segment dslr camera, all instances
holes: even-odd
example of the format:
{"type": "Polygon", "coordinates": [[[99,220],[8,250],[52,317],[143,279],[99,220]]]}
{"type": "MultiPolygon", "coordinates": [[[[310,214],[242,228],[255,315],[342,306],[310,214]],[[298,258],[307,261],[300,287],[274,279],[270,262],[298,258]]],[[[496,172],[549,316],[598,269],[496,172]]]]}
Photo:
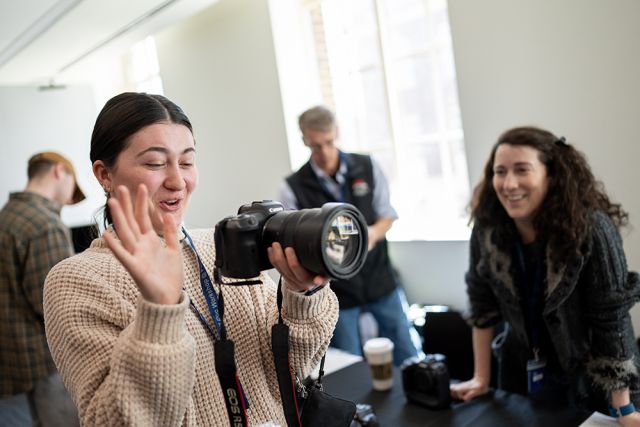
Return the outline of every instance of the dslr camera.
{"type": "Polygon", "coordinates": [[[257,277],[261,271],[273,268],[267,256],[267,248],[277,241],[284,247],[292,247],[295,251],[300,264],[313,273],[337,279],[347,279],[358,273],[362,267],[366,258],[368,247],[368,235],[367,224],[361,212],[352,205],[344,203],[328,203],[319,208],[297,210],[285,210],[279,202],[267,200],[253,202],[240,207],[236,216],[227,217],[216,224],[214,235],[216,254],[215,264],[223,276],[243,279],[257,277]]]}
{"type": "Polygon", "coordinates": [[[451,400],[449,385],[450,378],[446,362],[446,357],[441,354],[428,354],[423,358],[416,357],[406,360],[401,367],[403,389],[408,400],[431,409],[442,409],[450,406],[451,400]]]}

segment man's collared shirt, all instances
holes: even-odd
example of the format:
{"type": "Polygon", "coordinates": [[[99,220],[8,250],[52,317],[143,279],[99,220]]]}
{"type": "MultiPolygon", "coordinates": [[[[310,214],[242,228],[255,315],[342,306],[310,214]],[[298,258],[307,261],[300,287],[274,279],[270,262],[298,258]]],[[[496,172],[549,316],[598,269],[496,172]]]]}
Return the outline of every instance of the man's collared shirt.
{"type": "Polygon", "coordinates": [[[43,287],[46,276],[54,265],[73,254],[73,248],[69,230],[62,222],[60,217],[61,205],[35,193],[20,192],[11,194],[9,200],[0,212],[0,299],[0,398],[6,397],[31,390],[37,382],[56,371],[46,341],[43,314],[43,287]]]}
{"type": "MultiPolygon", "coordinates": [[[[378,218],[386,218],[397,219],[398,215],[396,211],[390,203],[390,195],[388,183],[378,163],[371,157],[374,184],[373,189],[373,206],[378,218]]],[[[346,182],[348,169],[347,168],[347,162],[342,159],[343,156],[348,156],[348,153],[341,152],[341,158],[340,165],[336,174],[335,179],[326,174],[311,158],[309,163],[316,176],[321,184],[336,200],[343,201],[342,188],[346,182]]],[[[297,200],[290,186],[285,179],[280,188],[279,200],[286,208],[293,209],[299,209],[297,200]]]]}

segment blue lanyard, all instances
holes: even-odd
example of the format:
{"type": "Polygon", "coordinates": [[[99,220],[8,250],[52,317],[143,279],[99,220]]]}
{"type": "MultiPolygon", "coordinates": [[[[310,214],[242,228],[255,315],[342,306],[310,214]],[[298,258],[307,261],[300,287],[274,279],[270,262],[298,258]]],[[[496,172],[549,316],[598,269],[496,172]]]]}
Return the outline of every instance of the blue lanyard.
{"type": "Polygon", "coordinates": [[[223,326],[219,308],[219,299],[214,287],[211,279],[199,255],[192,239],[184,227],[181,228],[186,237],[189,245],[194,252],[194,253],[199,265],[200,279],[201,287],[211,316],[214,322],[216,329],[212,328],[211,326],[197,308],[191,299],[191,304],[198,315],[201,321],[207,328],[216,340],[220,340],[223,326]]]}

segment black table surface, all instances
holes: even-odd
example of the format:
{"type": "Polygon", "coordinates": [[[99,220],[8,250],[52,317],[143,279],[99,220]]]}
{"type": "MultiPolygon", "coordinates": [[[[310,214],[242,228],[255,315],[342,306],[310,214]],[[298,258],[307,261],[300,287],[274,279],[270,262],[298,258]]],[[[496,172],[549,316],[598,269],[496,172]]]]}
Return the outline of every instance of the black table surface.
{"type": "Polygon", "coordinates": [[[394,382],[391,390],[382,392],[373,390],[371,380],[370,370],[366,362],[362,361],[348,366],[323,378],[324,390],[334,396],[353,401],[372,405],[382,427],[390,426],[399,427],[424,426],[487,427],[505,426],[544,427],[564,427],[579,426],[591,414],[551,404],[543,405],[524,396],[497,390],[468,402],[454,402],[450,409],[431,410],[407,401],[403,390],[400,370],[394,367],[394,382]]]}

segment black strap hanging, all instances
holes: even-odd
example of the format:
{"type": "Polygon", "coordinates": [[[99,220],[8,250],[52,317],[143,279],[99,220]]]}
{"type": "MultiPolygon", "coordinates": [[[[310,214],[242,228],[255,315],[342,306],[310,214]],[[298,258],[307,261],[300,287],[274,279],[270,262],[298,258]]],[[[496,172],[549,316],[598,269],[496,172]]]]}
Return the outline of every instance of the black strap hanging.
{"type": "Polygon", "coordinates": [[[281,398],[285,417],[288,427],[301,427],[298,408],[298,403],[296,393],[296,388],[292,373],[289,356],[289,329],[288,325],[284,324],[281,311],[282,305],[282,292],[281,290],[282,278],[280,278],[277,289],[278,323],[272,326],[272,349],[281,398]]]}
{"type": "MultiPolygon", "coordinates": [[[[229,420],[232,427],[244,427],[248,426],[246,411],[246,398],[239,379],[235,362],[235,346],[233,342],[227,338],[226,329],[223,322],[221,322],[220,335],[220,340],[216,340],[214,347],[215,368],[217,373],[224,397],[229,420]]],[[[224,320],[224,302],[222,288],[220,286],[219,299],[219,310],[220,318],[224,320]]]]}
{"type": "MultiPolygon", "coordinates": [[[[296,384],[291,366],[289,354],[289,329],[288,325],[284,324],[282,316],[282,301],[283,297],[281,288],[282,284],[282,278],[279,279],[277,290],[278,323],[272,326],[272,349],[285,418],[288,427],[302,427],[302,423],[299,415],[299,407],[296,384]]],[[[324,374],[325,353],[321,359],[318,378],[313,386],[322,391],[322,377],[324,374]]]]}
{"type": "Polygon", "coordinates": [[[224,303],[221,277],[218,271],[214,269],[214,282],[219,285],[219,292],[216,293],[211,280],[198,253],[194,243],[187,231],[183,228],[185,234],[199,264],[201,287],[214,324],[213,328],[191,300],[191,305],[201,321],[211,334],[215,342],[214,347],[215,368],[219,379],[231,427],[248,427],[246,410],[249,404],[239,379],[235,362],[235,347],[233,341],[228,339],[224,322],[224,303]]]}

